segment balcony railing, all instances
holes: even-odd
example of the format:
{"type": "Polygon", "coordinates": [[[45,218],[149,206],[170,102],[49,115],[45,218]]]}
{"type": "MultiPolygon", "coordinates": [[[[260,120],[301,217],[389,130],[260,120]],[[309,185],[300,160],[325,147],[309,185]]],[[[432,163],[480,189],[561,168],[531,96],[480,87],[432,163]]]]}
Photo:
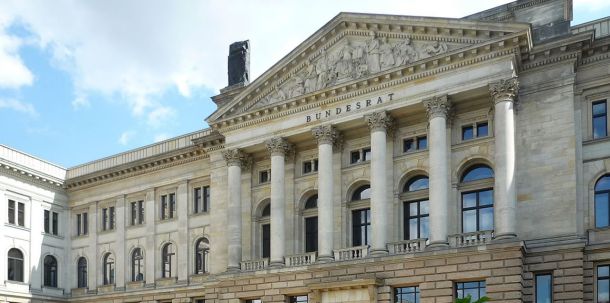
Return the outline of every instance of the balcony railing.
{"type": "Polygon", "coordinates": [[[423,239],[418,239],[399,241],[398,242],[388,243],[388,249],[390,254],[405,254],[417,252],[425,250],[427,238],[421,238],[423,239]]]}
{"type": "Polygon", "coordinates": [[[253,271],[262,270],[268,267],[269,261],[267,258],[263,258],[265,259],[260,259],[244,261],[241,262],[241,270],[244,271],[253,271]]]}
{"type": "Polygon", "coordinates": [[[370,246],[366,245],[364,246],[360,246],[348,248],[334,250],[334,257],[335,261],[342,261],[367,258],[366,257],[368,256],[369,247],[370,246]]]}
{"type": "Polygon", "coordinates": [[[285,257],[285,266],[289,267],[294,266],[301,266],[308,265],[312,264],[316,262],[316,252],[311,252],[307,253],[288,256],[285,257]]]}
{"type": "Polygon", "coordinates": [[[460,247],[475,246],[479,245],[488,244],[493,238],[493,230],[485,230],[487,231],[482,231],[466,233],[454,235],[449,236],[449,242],[452,247],[460,247]]]}

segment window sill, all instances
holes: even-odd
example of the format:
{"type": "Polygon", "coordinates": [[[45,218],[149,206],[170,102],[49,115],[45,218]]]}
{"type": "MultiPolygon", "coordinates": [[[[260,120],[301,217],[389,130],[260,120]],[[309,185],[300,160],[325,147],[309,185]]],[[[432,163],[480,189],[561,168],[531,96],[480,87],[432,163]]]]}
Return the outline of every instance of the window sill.
{"type": "Polygon", "coordinates": [[[583,141],[583,145],[589,145],[598,143],[602,142],[606,142],[610,141],[610,136],[606,136],[606,137],[591,139],[585,140],[583,141]]]}
{"type": "Polygon", "coordinates": [[[408,156],[419,154],[422,154],[428,152],[428,148],[424,149],[420,149],[411,151],[403,151],[401,155],[408,156]]]}
{"type": "Polygon", "coordinates": [[[127,230],[131,230],[145,227],[145,225],[147,224],[144,223],[140,224],[130,225],[126,227],[127,230]]]}
{"type": "Polygon", "coordinates": [[[204,212],[200,212],[194,213],[194,212],[189,215],[189,217],[197,217],[210,215],[210,210],[204,212]]]}
{"type": "Polygon", "coordinates": [[[492,136],[487,136],[483,137],[475,138],[469,140],[463,141],[461,140],[457,143],[452,145],[451,147],[452,149],[456,149],[473,146],[473,145],[477,145],[484,142],[489,142],[493,141],[494,137],[492,136]]]}
{"type": "Polygon", "coordinates": [[[84,239],[88,238],[88,234],[82,234],[80,235],[75,235],[70,238],[73,240],[84,239]]]}
{"type": "Polygon", "coordinates": [[[98,235],[110,234],[115,232],[115,230],[113,229],[110,229],[106,230],[102,230],[98,232],[98,235]]]}
{"type": "Polygon", "coordinates": [[[348,165],[348,167],[359,166],[359,165],[370,164],[370,160],[365,160],[367,161],[360,161],[352,163],[350,162],[348,165]]]}
{"type": "Polygon", "coordinates": [[[16,224],[5,223],[4,225],[7,227],[9,227],[21,230],[28,231],[28,232],[32,230],[31,229],[27,227],[23,226],[15,225],[16,224]]]}
{"type": "Polygon", "coordinates": [[[58,239],[62,240],[65,238],[61,235],[56,235],[49,233],[42,232],[41,234],[44,236],[58,239]]]}
{"type": "Polygon", "coordinates": [[[178,220],[177,216],[172,217],[174,218],[160,219],[155,223],[160,224],[173,222],[178,220]]]}

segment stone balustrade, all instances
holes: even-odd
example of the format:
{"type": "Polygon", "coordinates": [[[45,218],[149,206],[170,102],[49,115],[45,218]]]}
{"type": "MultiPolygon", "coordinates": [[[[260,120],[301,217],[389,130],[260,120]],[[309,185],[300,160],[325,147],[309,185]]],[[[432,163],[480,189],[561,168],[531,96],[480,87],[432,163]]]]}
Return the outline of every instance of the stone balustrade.
{"type": "Polygon", "coordinates": [[[262,270],[267,268],[269,264],[269,259],[265,258],[263,259],[258,259],[254,260],[242,261],[240,264],[242,272],[243,271],[253,271],[262,270]]]}
{"type": "Polygon", "coordinates": [[[421,239],[417,239],[400,241],[396,242],[388,243],[388,250],[390,254],[405,254],[417,252],[425,250],[427,238],[423,238],[421,239]]]}
{"type": "Polygon", "coordinates": [[[370,246],[366,245],[364,246],[360,246],[341,249],[334,250],[334,257],[335,261],[344,261],[358,259],[362,259],[367,257],[369,252],[369,247],[370,246]]]}
{"type": "Polygon", "coordinates": [[[285,257],[285,266],[289,267],[294,266],[301,266],[308,265],[312,264],[316,262],[316,256],[317,256],[316,252],[310,252],[308,253],[298,254],[285,257]]]}
{"type": "Polygon", "coordinates": [[[452,247],[461,247],[474,246],[486,244],[490,243],[493,238],[494,230],[484,230],[486,231],[481,231],[459,234],[449,236],[449,242],[452,247]]]}

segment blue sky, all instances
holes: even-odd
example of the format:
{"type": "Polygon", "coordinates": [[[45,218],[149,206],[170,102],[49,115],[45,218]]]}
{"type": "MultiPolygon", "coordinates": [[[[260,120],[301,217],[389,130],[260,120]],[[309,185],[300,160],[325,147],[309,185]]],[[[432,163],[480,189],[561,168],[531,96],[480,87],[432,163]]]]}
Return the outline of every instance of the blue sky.
{"type": "MultiPolygon", "coordinates": [[[[241,0],[228,2],[219,0],[170,2],[158,0],[26,1],[2,0],[0,4],[0,144],[4,144],[63,166],[69,167],[207,127],[203,120],[216,109],[210,98],[226,85],[226,58],[230,42],[250,39],[252,48],[251,59],[252,76],[256,77],[341,11],[449,17],[459,17],[508,2],[501,0],[476,1],[460,0],[428,0],[425,7],[419,1],[385,0],[367,1],[341,0],[332,2],[320,0],[300,1],[259,1],[241,0]]],[[[610,0],[574,0],[574,25],[610,15],[610,0]]]]}

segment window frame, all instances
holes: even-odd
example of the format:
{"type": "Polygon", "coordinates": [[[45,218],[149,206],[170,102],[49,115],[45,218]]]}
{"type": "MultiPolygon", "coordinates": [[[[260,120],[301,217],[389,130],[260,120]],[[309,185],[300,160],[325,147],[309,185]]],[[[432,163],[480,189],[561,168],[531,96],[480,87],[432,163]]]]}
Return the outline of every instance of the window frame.
{"type": "Polygon", "coordinates": [[[608,284],[610,285],[610,264],[597,264],[595,267],[594,274],[595,284],[594,282],[594,287],[595,295],[594,293],[595,298],[595,302],[600,302],[599,299],[599,289],[600,291],[599,284],[600,280],[602,280],[609,281],[608,284]],[[599,267],[604,267],[608,268],[608,275],[602,276],[600,276],[599,271],[599,267]]]}
{"type": "Polygon", "coordinates": [[[102,273],[103,277],[102,282],[103,285],[114,285],[115,281],[115,277],[116,271],[115,267],[116,265],[116,261],[113,255],[113,253],[109,252],[108,252],[103,255],[102,264],[102,273]]]}
{"type": "Polygon", "coordinates": [[[593,189],[593,197],[594,227],[597,229],[602,229],[610,227],[610,189],[602,190],[597,190],[597,185],[602,179],[606,178],[610,178],[610,174],[604,174],[596,180],[593,189]],[[606,208],[608,209],[608,213],[606,215],[606,220],[608,221],[608,225],[602,226],[598,226],[598,218],[597,213],[598,215],[597,209],[598,201],[597,196],[601,194],[606,194],[606,201],[604,201],[606,204],[606,208]]]}
{"type": "Polygon", "coordinates": [[[366,146],[364,147],[350,150],[349,155],[349,165],[356,165],[365,163],[370,162],[372,154],[371,153],[371,148],[370,146],[366,146]],[[357,160],[354,160],[354,155],[358,154],[358,156],[357,160]],[[366,156],[369,155],[368,157],[366,156]]]}
{"type": "Polygon", "coordinates": [[[209,213],[210,209],[211,196],[211,192],[210,185],[202,185],[193,187],[193,192],[192,190],[193,195],[192,214],[200,214],[209,213]]]}
{"type": "Polygon", "coordinates": [[[9,198],[7,204],[7,219],[6,223],[13,226],[26,228],[26,206],[25,208],[26,203],[18,199],[9,198]]]}
{"type": "Polygon", "coordinates": [[[419,285],[407,285],[403,286],[398,286],[392,287],[392,294],[393,302],[402,302],[400,301],[399,300],[398,295],[413,294],[415,295],[415,299],[413,303],[419,303],[420,301],[420,296],[421,294],[419,285]],[[403,293],[404,292],[398,293],[399,288],[400,289],[406,289],[408,288],[412,288],[413,290],[414,291],[410,291],[403,293]]]}
{"type": "Polygon", "coordinates": [[[205,237],[200,237],[195,243],[195,253],[194,274],[198,275],[209,274],[209,269],[210,247],[209,240],[205,237]]]}
{"type": "Polygon", "coordinates": [[[460,299],[466,297],[460,297],[459,294],[460,290],[462,290],[462,294],[463,296],[463,291],[467,289],[476,289],[474,288],[464,288],[464,287],[460,289],[459,285],[461,284],[465,285],[467,283],[478,283],[477,287],[478,291],[478,298],[472,298],[473,300],[477,300],[487,295],[486,286],[486,281],[484,280],[479,280],[477,281],[458,281],[454,283],[454,287],[455,291],[454,294],[455,298],[460,299]],[[485,291],[483,295],[481,295],[481,289],[485,291]],[[483,285],[481,288],[481,283],[483,285]]]}
{"type": "Polygon", "coordinates": [[[548,289],[550,296],[550,302],[552,303],[554,298],[554,290],[553,292],[554,278],[552,272],[538,272],[534,274],[534,302],[537,303],[541,303],[538,299],[538,295],[539,291],[538,286],[539,286],[538,277],[547,276],[551,277],[550,278],[550,284],[548,285],[548,289]]]}
{"type": "Polygon", "coordinates": [[[46,255],[43,260],[43,287],[47,287],[58,288],[58,263],[57,258],[51,255],[46,255]],[[52,260],[54,263],[47,262],[47,260],[52,260]]]}
{"type": "Polygon", "coordinates": [[[145,278],[145,262],[143,250],[139,247],[135,247],[130,255],[131,271],[131,282],[143,282],[145,278]]]}
{"type": "Polygon", "coordinates": [[[262,185],[263,184],[269,184],[271,181],[271,169],[262,169],[258,171],[258,184],[262,185]],[[262,177],[264,176],[265,178],[262,177]]]}
{"type": "Polygon", "coordinates": [[[289,296],[288,300],[288,303],[308,303],[309,301],[309,296],[306,294],[302,295],[293,295],[289,296]],[[305,300],[301,299],[305,296],[305,300]]]}
{"type": "Polygon", "coordinates": [[[86,258],[82,256],[77,259],[77,288],[87,288],[88,286],[88,262],[86,258]],[[81,261],[84,261],[84,267],[81,263],[81,261]]]}
{"type": "Polygon", "coordinates": [[[176,192],[171,191],[163,193],[159,196],[160,200],[159,204],[160,210],[159,215],[160,213],[159,220],[162,221],[166,221],[171,220],[177,218],[177,209],[176,192]]]}
{"type": "Polygon", "coordinates": [[[608,99],[602,99],[600,100],[596,100],[591,102],[591,116],[590,114],[591,120],[591,139],[596,140],[606,138],[609,136],[609,125],[608,110],[608,99]],[[604,118],[606,127],[604,131],[605,135],[598,137],[595,136],[595,119],[598,118],[604,118]],[[605,109],[605,113],[600,115],[599,113],[596,117],[596,115],[593,110],[594,106],[600,104],[604,104],[605,109]]]}
{"type": "Polygon", "coordinates": [[[23,252],[19,248],[13,247],[8,250],[7,255],[7,281],[18,282],[25,282],[25,256],[23,252]],[[12,250],[17,252],[22,256],[19,258],[11,255],[12,250]],[[13,275],[12,273],[13,278],[11,278],[11,267],[13,267],[13,275]]]}
{"type": "Polygon", "coordinates": [[[489,119],[479,119],[482,117],[478,117],[478,119],[469,120],[461,125],[460,123],[459,132],[459,142],[469,142],[478,139],[491,137],[491,123],[489,119]],[[484,135],[479,134],[479,127],[485,124],[488,132],[484,135]],[[472,138],[464,138],[464,131],[469,128],[472,133],[472,138]]]}
{"type": "Polygon", "coordinates": [[[176,255],[175,246],[172,242],[168,242],[162,246],[161,257],[161,278],[170,278],[174,277],[173,272],[175,266],[174,262],[176,261],[176,255]]]}

